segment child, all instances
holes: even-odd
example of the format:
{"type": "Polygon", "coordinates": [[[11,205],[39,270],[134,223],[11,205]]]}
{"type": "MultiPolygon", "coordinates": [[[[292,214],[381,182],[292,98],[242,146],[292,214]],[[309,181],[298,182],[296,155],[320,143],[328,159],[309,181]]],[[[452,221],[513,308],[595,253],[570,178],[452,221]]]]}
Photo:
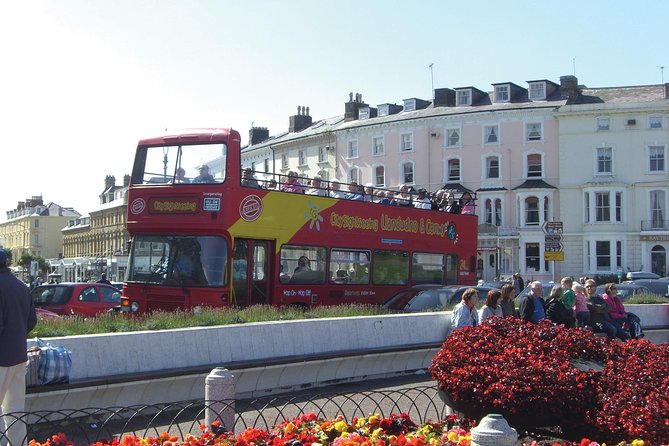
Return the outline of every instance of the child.
{"type": "Polygon", "coordinates": [[[584,294],[584,287],[579,283],[575,283],[572,285],[572,289],[575,295],[575,302],[573,307],[576,317],[577,327],[585,328],[589,325],[590,321],[590,313],[587,305],[586,298],[584,294]]]}

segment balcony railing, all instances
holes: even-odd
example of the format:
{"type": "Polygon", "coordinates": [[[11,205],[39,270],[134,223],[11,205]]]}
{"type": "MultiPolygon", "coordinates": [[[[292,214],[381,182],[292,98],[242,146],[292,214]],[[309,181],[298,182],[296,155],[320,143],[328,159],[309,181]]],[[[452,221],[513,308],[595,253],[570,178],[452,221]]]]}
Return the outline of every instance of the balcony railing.
{"type": "Polygon", "coordinates": [[[669,220],[664,220],[655,219],[651,220],[641,220],[641,231],[669,231],[669,220]]]}

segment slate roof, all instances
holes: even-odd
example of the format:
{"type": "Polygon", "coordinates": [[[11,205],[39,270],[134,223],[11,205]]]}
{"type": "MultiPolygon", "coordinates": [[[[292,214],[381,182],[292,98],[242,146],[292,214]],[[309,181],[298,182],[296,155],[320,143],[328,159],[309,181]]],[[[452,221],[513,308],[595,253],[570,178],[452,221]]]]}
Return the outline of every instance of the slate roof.
{"type": "Polygon", "coordinates": [[[556,187],[551,185],[540,179],[528,179],[520,185],[513,188],[512,190],[525,189],[557,189],[556,187]]]}

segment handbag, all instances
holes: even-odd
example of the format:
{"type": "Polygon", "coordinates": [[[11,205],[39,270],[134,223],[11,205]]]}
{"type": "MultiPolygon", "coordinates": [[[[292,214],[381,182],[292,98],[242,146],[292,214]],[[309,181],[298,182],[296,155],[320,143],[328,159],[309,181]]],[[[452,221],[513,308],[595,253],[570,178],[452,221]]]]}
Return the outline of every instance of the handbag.
{"type": "Polygon", "coordinates": [[[56,346],[44,341],[37,337],[35,343],[39,349],[39,362],[38,379],[41,385],[68,383],[72,361],[71,355],[70,351],[61,346],[56,346]]]}
{"type": "Polygon", "coordinates": [[[25,381],[27,387],[39,386],[41,382],[39,378],[39,369],[40,351],[38,347],[33,347],[27,351],[28,361],[26,365],[26,376],[25,381]]]}

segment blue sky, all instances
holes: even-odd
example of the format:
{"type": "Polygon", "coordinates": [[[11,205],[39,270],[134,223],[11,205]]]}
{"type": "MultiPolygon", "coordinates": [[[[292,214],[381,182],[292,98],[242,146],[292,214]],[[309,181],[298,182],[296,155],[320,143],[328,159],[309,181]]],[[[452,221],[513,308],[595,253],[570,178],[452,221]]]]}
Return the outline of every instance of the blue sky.
{"type": "Polygon", "coordinates": [[[526,80],[549,79],[558,83],[560,75],[575,74],[588,87],[659,84],[665,64],[664,80],[669,82],[669,57],[667,53],[669,2],[662,0],[632,2],[604,1],[413,1],[299,1],[75,0],[43,1],[5,0],[0,4],[0,46],[3,63],[0,72],[0,127],[4,141],[3,192],[0,196],[1,221],[17,202],[36,195],[86,214],[97,206],[106,174],[115,175],[119,184],[124,174],[130,172],[136,141],[174,128],[215,126],[236,128],[245,142],[251,124],[268,127],[271,135],[287,130],[289,116],[296,113],[297,105],[309,106],[313,120],[342,114],[349,92],[360,93],[367,104],[398,103],[409,97],[431,99],[431,62],[435,88],[473,86],[488,92],[491,83],[511,81],[524,86],[526,80]]]}

